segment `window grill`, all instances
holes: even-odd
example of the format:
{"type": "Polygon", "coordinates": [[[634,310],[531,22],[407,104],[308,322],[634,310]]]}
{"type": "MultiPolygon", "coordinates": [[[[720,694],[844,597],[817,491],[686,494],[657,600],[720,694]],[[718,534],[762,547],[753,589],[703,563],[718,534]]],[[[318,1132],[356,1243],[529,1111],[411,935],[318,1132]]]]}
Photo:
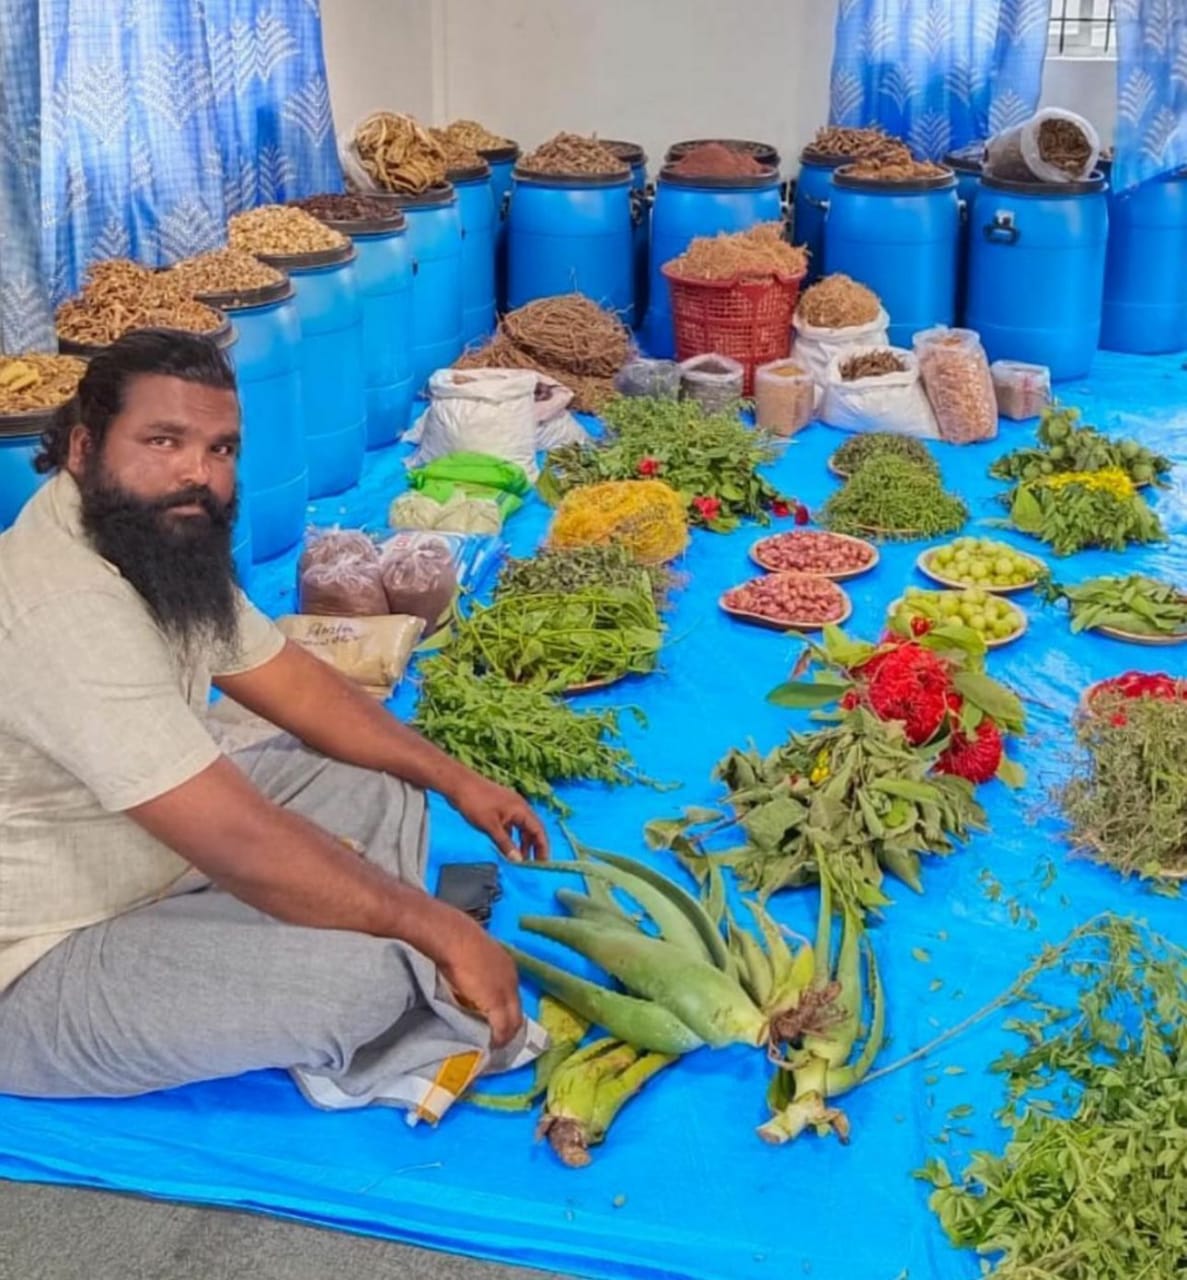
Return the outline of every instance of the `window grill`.
{"type": "Polygon", "coordinates": [[[1116,25],[1115,0],[1052,0],[1049,28],[1049,53],[1075,57],[1116,57],[1116,25]]]}

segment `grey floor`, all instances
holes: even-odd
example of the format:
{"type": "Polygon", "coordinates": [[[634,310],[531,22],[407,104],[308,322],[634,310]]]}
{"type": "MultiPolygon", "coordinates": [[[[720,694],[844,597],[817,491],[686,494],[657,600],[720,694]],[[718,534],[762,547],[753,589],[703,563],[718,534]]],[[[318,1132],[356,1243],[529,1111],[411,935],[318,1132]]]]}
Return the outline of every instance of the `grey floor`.
{"type": "Polygon", "coordinates": [[[144,1200],[92,1191],[0,1182],[0,1280],[324,1280],[335,1277],[370,1280],[546,1280],[546,1273],[495,1265],[256,1216],[144,1200]]]}

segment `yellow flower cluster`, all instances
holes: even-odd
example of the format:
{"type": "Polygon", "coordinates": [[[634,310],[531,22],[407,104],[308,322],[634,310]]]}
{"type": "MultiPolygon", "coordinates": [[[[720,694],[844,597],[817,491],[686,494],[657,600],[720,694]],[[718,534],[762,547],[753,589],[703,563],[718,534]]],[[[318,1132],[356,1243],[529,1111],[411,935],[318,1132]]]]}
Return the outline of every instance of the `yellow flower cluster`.
{"type": "Polygon", "coordinates": [[[1034,483],[1039,486],[1055,489],[1061,489],[1074,484],[1090,490],[1103,490],[1120,499],[1132,497],[1136,490],[1127,472],[1120,468],[1112,467],[1090,472],[1075,471],[1056,473],[1042,478],[1034,483]]]}

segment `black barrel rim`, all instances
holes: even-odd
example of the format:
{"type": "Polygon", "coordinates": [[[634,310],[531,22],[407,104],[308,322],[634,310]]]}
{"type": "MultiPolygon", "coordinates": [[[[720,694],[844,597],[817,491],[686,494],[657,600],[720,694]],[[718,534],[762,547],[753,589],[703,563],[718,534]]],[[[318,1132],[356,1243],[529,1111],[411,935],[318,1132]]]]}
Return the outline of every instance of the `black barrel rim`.
{"type": "Polygon", "coordinates": [[[420,193],[376,192],[365,193],[370,197],[390,202],[401,211],[448,207],[457,200],[453,184],[447,181],[433,186],[420,193]]]}
{"type": "Polygon", "coordinates": [[[833,176],[834,185],[839,188],[895,194],[925,193],[955,188],[957,184],[956,174],[950,168],[946,168],[944,174],[927,177],[888,181],[871,178],[854,177],[845,173],[842,167],[833,176]]]}
{"type": "Polygon", "coordinates": [[[808,145],[802,150],[800,158],[802,164],[809,164],[824,168],[835,169],[854,162],[858,158],[850,155],[837,155],[820,151],[808,145]]]}
{"type": "Polygon", "coordinates": [[[491,174],[490,164],[483,158],[478,165],[469,165],[452,168],[447,171],[447,180],[450,184],[455,186],[461,183],[470,183],[482,181],[490,178],[491,174]]]}
{"type": "Polygon", "coordinates": [[[970,174],[981,174],[983,166],[984,143],[976,143],[948,152],[943,158],[942,163],[956,172],[970,174]]]}
{"type": "Polygon", "coordinates": [[[687,175],[672,171],[671,165],[665,165],[660,172],[657,179],[665,185],[690,189],[724,190],[729,189],[760,190],[778,188],[780,181],[778,170],[770,167],[763,174],[731,176],[713,176],[687,175]]]}
{"type": "Polygon", "coordinates": [[[613,152],[620,159],[633,168],[647,163],[647,156],[642,145],[631,141],[602,139],[602,145],[613,152]]]}
{"type": "Polygon", "coordinates": [[[44,431],[63,415],[68,415],[72,421],[78,418],[79,401],[76,393],[68,399],[55,406],[28,410],[18,413],[0,414],[0,439],[6,439],[26,437],[40,437],[44,431]]]}
{"type": "Polygon", "coordinates": [[[665,164],[673,163],[695,148],[712,143],[718,144],[733,150],[752,154],[759,163],[777,168],[781,165],[781,158],[777,149],[770,143],[747,139],[721,138],[701,138],[680,141],[670,146],[665,156],[665,164]]]}
{"type": "Polygon", "coordinates": [[[491,164],[501,164],[518,161],[522,153],[519,145],[514,142],[510,142],[504,146],[488,148],[477,148],[478,154],[491,164]]]}
{"type": "MultiPolygon", "coordinates": [[[[165,325],[151,327],[163,331],[207,338],[215,342],[220,350],[226,351],[236,342],[238,336],[235,332],[229,319],[223,314],[221,324],[217,329],[206,332],[178,329],[165,325]]],[[[95,345],[76,342],[59,335],[58,344],[60,353],[64,355],[73,355],[85,359],[89,359],[109,349],[112,344],[95,345]]],[[[132,329],[129,333],[143,330],[132,329]]]]}
{"type": "Polygon", "coordinates": [[[267,285],[250,288],[195,294],[195,299],[203,304],[224,312],[244,310],[271,305],[291,299],[295,294],[290,280],[286,276],[283,280],[267,285]]]}
{"type": "Polygon", "coordinates": [[[345,245],[329,249],[299,254],[273,254],[259,253],[255,254],[261,261],[290,273],[326,268],[353,261],[356,255],[353,244],[348,240],[345,245]]]}
{"type": "Polygon", "coordinates": [[[568,189],[589,188],[609,188],[621,186],[629,186],[633,178],[629,168],[621,174],[554,174],[523,170],[518,164],[513,171],[514,180],[519,184],[561,187],[568,189]]]}
{"type": "Polygon", "coordinates": [[[1088,179],[1067,183],[1030,182],[982,175],[981,184],[984,188],[1026,195],[1040,195],[1044,197],[1084,195],[1102,193],[1108,184],[1104,173],[1098,169],[1088,179]]]}

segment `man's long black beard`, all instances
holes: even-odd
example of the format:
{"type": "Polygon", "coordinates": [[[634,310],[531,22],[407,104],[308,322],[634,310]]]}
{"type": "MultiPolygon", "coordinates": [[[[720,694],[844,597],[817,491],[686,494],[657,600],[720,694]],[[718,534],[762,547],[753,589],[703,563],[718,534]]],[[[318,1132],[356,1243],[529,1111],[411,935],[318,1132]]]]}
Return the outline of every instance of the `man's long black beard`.
{"type": "Polygon", "coordinates": [[[141,499],[113,482],[96,459],[80,481],[83,526],[95,550],[114,565],[141,596],[161,629],[183,652],[196,653],[206,642],[232,649],[238,637],[237,585],[232,550],[232,531],[237,503],[222,504],[207,487],[198,486],[155,500],[141,499]],[[171,508],[199,504],[205,515],[169,516],[171,508]]]}

